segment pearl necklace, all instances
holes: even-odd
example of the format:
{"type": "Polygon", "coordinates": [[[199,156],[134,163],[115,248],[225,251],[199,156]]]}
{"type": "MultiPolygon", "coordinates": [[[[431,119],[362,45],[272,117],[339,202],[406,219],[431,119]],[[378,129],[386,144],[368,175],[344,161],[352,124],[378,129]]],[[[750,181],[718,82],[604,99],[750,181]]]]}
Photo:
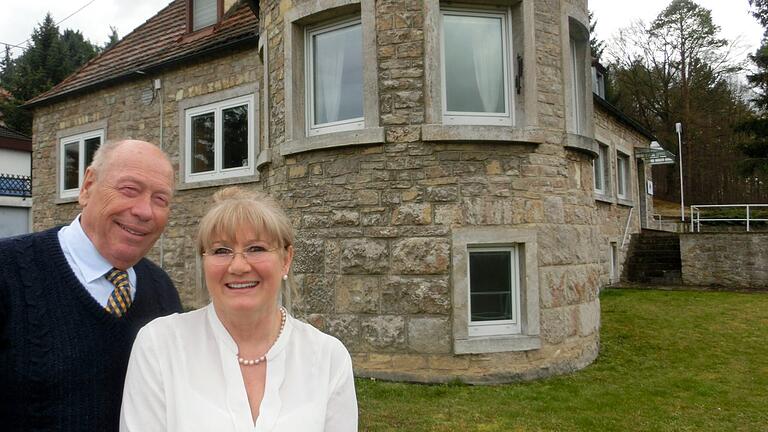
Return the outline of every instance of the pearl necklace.
{"type": "Polygon", "coordinates": [[[266,355],[269,350],[279,338],[283,331],[285,325],[287,313],[283,307],[280,307],[281,319],[280,328],[277,336],[265,353],[265,354],[255,359],[247,359],[240,357],[238,352],[236,355],[237,360],[240,365],[245,366],[257,365],[261,363],[266,361],[266,355]]]}

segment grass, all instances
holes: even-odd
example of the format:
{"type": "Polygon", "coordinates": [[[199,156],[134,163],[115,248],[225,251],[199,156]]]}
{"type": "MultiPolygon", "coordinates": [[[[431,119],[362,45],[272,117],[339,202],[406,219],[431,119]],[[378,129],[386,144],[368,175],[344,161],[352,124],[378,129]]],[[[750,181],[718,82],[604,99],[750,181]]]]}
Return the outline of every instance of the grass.
{"type": "Polygon", "coordinates": [[[498,386],[430,385],[391,383],[361,379],[357,381],[361,431],[748,431],[768,431],[768,294],[627,290],[607,290],[602,295],[601,355],[590,367],[576,373],[534,382],[498,386]]]}

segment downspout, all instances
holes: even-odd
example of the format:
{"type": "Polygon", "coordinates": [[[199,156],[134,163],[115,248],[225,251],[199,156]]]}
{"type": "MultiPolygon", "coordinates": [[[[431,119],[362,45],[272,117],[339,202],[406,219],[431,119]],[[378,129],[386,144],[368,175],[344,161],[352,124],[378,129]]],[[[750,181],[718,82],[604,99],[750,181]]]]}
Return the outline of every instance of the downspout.
{"type": "MultiPolygon", "coordinates": [[[[161,151],[164,151],[164,101],[162,87],[162,82],[160,78],[156,78],[153,82],[153,90],[158,93],[160,110],[159,117],[160,122],[158,144],[161,151]]],[[[164,230],[160,237],[160,256],[159,265],[161,269],[164,269],[164,248],[165,232],[164,230]]]]}

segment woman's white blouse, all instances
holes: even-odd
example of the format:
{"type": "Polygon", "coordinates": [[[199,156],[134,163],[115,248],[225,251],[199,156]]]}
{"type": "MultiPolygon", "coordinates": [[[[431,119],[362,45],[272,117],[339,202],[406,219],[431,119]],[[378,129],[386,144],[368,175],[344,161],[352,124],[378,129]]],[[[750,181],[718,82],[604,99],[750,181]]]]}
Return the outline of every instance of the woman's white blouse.
{"type": "Polygon", "coordinates": [[[242,375],[236,358],[237,346],[210,305],[195,311],[156,319],[141,329],[135,341],[129,363],[124,390],[120,426],[121,432],[210,431],[256,432],[279,431],[318,431],[336,432],[357,431],[358,413],[350,355],[340,341],[288,315],[283,332],[267,354],[265,391],[257,421],[253,422],[242,375]]]}

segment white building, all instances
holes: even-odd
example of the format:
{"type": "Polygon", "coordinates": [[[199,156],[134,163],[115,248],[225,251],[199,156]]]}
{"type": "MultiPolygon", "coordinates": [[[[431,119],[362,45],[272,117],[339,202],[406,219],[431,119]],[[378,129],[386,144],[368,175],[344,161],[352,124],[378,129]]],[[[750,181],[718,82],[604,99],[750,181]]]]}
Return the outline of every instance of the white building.
{"type": "Polygon", "coordinates": [[[27,233],[31,231],[32,224],[31,211],[32,202],[31,191],[31,166],[32,144],[31,138],[6,127],[0,124],[0,238],[27,233]]]}

